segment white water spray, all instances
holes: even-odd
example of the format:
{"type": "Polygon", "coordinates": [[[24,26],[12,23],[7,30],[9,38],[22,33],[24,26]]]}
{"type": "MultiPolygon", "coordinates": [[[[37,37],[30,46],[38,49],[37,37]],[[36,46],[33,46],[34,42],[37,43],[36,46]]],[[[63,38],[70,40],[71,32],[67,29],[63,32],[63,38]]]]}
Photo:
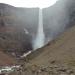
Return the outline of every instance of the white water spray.
{"type": "Polygon", "coordinates": [[[40,47],[44,46],[45,38],[45,36],[43,28],[43,18],[42,9],[39,9],[39,20],[37,33],[36,38],[35,38],[33,46],[34,50],[38,48],[42,48],[40,47]]]}

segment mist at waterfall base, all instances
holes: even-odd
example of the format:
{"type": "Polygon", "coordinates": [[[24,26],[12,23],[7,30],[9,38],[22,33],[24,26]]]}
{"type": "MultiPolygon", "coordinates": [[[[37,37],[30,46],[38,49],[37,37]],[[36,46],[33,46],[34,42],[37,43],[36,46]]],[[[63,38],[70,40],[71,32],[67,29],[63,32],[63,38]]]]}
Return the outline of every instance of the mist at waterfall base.
{"type": "Polygon", "coordinates": [[[33,42],[33,50],[35,50],[44,46],[45,38],[45,36],[43,28],[43,18],[42,9],[39,9],[39,21],[38,25],[37,32],[35,39],[33,42]]]}

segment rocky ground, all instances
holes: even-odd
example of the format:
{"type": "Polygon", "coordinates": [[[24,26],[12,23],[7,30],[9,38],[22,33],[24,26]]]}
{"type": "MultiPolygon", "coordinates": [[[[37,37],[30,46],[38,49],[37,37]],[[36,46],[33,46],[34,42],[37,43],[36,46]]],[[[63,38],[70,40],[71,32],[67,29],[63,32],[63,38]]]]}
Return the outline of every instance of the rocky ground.
{"type": "Polygon", "coordinates": [[[8,75],[75,75],[75,27],[72,27],[72,28],[68,30],[62,35],[55,40],[51,42],[47,45],[44,47],[40,49],[39,49],[28,56],[27,57],[25,61],[23,61],[21,66],[20,69],[19,69],[15,71],[8,75]]]}
{"type": "Polygon", "coordinates": [[[75,67],[69,67],[66,65],[57,65],[53,63],[54,64],[50,64],[49,66],[40,65],[42,66],[36,65],[32,65],[26,68],[26,66],[25,65],[21,65],[24,66],[19,69],[9,74],[10,75],[75,75],[75,67]]]}

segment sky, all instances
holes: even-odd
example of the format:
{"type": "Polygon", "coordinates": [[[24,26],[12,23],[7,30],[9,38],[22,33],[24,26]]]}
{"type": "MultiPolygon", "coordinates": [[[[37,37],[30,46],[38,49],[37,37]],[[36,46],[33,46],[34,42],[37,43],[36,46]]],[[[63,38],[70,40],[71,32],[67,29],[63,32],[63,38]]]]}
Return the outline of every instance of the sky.
{"type": "Polygon", "coordinates": [[[34,7],[45,8],[51,6],[55,4],[57,0],[0,0],[0,3],[4,3],[9,4],[16,7],[25,7],[30,8],[34,7]]]}

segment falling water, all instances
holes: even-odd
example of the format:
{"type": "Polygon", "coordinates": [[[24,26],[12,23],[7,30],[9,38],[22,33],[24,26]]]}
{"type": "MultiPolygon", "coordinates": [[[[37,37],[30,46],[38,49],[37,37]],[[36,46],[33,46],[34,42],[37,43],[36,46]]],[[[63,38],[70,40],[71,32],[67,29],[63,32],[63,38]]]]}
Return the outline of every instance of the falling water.
{"type": "Polygon", "coordinates": [[[38,48],[42,48],[40,47],[44,46],[45,37],[43,29],[43,20],[42,9],[39,9],[39,19],[38,28],[36,36],[33,47],[34,49],[34,50],[38,48]]]}

